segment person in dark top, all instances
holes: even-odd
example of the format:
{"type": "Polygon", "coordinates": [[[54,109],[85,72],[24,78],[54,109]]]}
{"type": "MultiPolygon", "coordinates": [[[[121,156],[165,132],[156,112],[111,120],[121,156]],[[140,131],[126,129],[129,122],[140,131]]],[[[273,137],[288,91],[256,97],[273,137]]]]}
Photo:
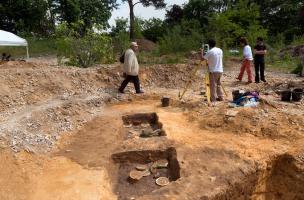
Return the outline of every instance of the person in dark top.
{"type": "Polygon", "coordinates": [[[258,83],[259,83],[261,79],[261,81],[266,82],[264,71],[265,71],[265,58],[264,58],[266,53],[267,53],[266,47],[263,42],[263,38],[259,37],[257,39],[257,44],[254,48],[254,57],[255,75],[255,82],[258,83]]]}

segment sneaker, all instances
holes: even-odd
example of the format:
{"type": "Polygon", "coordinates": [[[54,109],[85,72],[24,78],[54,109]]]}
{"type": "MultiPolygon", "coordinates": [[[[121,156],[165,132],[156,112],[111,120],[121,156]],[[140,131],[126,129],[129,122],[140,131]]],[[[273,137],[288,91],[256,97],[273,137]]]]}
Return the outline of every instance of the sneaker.
{"type": "Polygon", "coordinates": [[[267,81],[264,79],[265,80],[261,80],[266,83],[267,81]]]}
{"type": "Polygon", "coordinates": [[[249,84],[254,83],[252,81],[248,81],[247,84],[249,84]]]}
{"type": "Polygon", "coordinates": [[[256,84],[261,83],[259,81],[255,81],[256,84]]]}
{"type": "Polygon", "coordinates": [[[234,78],[239,81],[243,81],[238,77],[234,78]]]}
{"type": "Polygon", "coordinates": [[[138,91],[140,92],[136,92],[136,94],[143,94],[145,92],[142,91],[138,91]]]}

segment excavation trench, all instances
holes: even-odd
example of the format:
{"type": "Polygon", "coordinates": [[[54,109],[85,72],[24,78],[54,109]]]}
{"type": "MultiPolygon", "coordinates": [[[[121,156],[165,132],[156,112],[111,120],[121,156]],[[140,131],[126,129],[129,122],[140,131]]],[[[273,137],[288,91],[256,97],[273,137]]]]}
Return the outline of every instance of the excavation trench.
{"type": "Polygon", "coordinates": [[[276,156],[273,160],[269,161],[266,168],[257,173],[253,173],[248,175],[241,181],[236,183],[229,188],[225,193],[217,195],[212,198],[204,198],[207,199],[241,199],[264,200],[304,200],[304,165],[303,160],[301,161],[295,159],[295,156],[288,154],[284,154],[282,155],[276,156]]]}
{"type": "Polygon", "coordinates": [[[123,200],[134,199],[149,194],[153,191],[161,188],[180,178],[180,167],[177,158],[177,153],[175,147],[169,147],[163,150],[159,149],[153,150],[149,150],[149,146],[144,144],[153,138],[153,141],[158,142],[158,137],[166,138],[166,134],[163,128],[163,124],[160,122],[157,114],[154,112],[152,113],[130,113],[122,116],[123,126],[125,130],[126,139],[140,140],[140,138],[147,138],[143,141],[142,148],[144,150],[127,151],[116,153],[111,156],[113,160],[118,166],[117,179],[115,182],[114,191],[118,198],[118,200],[123,200]],[[162,180],[166,182],[159,182],[162,180]]]}
{"type": "Polygon", "coordinates": [[[303,160],[298,160],[293,156],[289,154],[284,154],[279,156],[278,156],[273,160],[269,163],[267,168],[260,176],[255,190],[252,195],[252,199],[262,199],[269,200],[276,199],[297,200],[304,199],[304,164],[303,160]]]}
{"type": "Polygon", "coordinates": [[[159,120],[159,116],[155,113],[135,113],[137,114],[132,114],[124,115],[122,118],[124,125],[126,129],[126,138],[142,137],[144,138],[155,137],[166,136],[166,134],[164,130],[163,129],[163,125],[159,120]]]}
{"type": "Polygon", "coordinates": [[[149,194],[153,191],[161,188],[162,187],[156,184],[156,180],[161,177],[167,177],[171,181],[177,181],[180,177],[180,167],[177,158],[176,150],[173,148],[169,148],[165,151],[157,150],[133,151],[128,152],[124,152],[112,155],[113,160],[119,165],[118,174],[118,178],[117,182],[115,186],[115,193],[118,197],[119,200],[135,199],[135,198],[149,194]],[[131,180],[130,176],[130,172],[136,170],[137,166],[142,166],[147,167],[148,174],[138,180],[131,180]],[[160,161],[168,163],[167,167],[163,166],[158,168],[157,163],[160,161]]]}
{"type": "Polygon", "coordinates": [[[195,127],[182,112],[163,110],[155,110],[155,105],[141,107],[137,104],[112,107],[104,111],[104,115],[86,123],[82,129],[73,135],[70,143],[63,146],[52,158],[48,158],[36,164],[35,157],[27,160],[24,156],[21,161],[7,160],[7,156],[0,155],[0,161],[7,164],[0,167],[0,176],[12,180],[10,185],[0,179],[0,188],[4,188],[0,194],[0,199],[24,199],[31,200],[46,199],[66,199],[85,200],[89,199],[122,200],[141,199],[150,200],[154,199],[179,200],[191,199],[198,200],[246,199],[261,200],[304,200],[304,157],[298,158],[292,154],[282,154],[269,161],[266,168],[257,170],[254,162],[250,162],[243,156],[239,156],[243,150],[268,148],[264,145],[252,145],[258,139],[251,137],[238,136],[222,133],[210,133],[195,127]],[[130,171],[137,170],[138,166],[145,168],[148,172],[137,180],[130,179],[130,171]],[[157,185],[156,180],[161,177],[167,177],[169,182],[164,186],[157,185]],[[154,133],[157,129],[157,134],[146,135],[142,138],[141,133],[154,133]],[[242,145],[237,146],[240,139],[245,141],[242,145]],[[174,141],[170,144],[163,141],[174,141]],[[252,146],[246,145],[249,140],[252,146]],[[162,166],[157,165],[161,162],[162,166]]]}

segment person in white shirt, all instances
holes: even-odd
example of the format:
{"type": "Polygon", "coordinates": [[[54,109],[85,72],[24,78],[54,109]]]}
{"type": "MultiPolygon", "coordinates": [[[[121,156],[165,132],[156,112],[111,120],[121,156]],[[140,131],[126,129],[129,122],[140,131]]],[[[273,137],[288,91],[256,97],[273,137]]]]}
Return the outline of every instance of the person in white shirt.
{"type": "Polygon", "coordinates": [[[248,82],[246,83],[252,83],[253,81],[253,77],[251,68],[253,59],[252,51],[250,46],[249,46],[246,38],[242,37],[240,40],[240,44],[244,47],[243,52],[243,59],[242,64],[239,75],[237,78],[241,82],[245,71],[246,70],[248,77],[248,82]]]}
{"type": "Polygon", "coordinates": [[[216,43],[215,40],[211,39],[208,42],[210,49],[202,58],[202,61],[207,60],[209,69],[210,87],[211,98],[211,102],[215,102],[216,100],[220,101],[224,101],[223,94],[221,88],[221,79],[223,71],[223,52],[220,48],[216,47],[216,43]]]}
{"type": "Polygon", "coordinates": [[[142,93],[144,92],[140,90],[140,83],[138,75],[139,73],[139,66],[138,61],[136,55],[137,50],[138,52],[138,46],[136,42],[132,42],[130,48],[126,50],[126,51],[124,54],[124,61],[123,70],[125,75],[126,75],[125,79],[118,90],[120,93],[124,93],[124,90],[130,81],[134,83],[134,85],[137,95],[138,93],[142,93]]]}

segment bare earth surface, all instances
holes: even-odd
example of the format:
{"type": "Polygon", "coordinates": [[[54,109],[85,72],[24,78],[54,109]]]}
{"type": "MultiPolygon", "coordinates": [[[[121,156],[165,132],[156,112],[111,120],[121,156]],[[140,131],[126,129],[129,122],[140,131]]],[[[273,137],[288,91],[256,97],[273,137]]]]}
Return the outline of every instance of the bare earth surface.
{"type": "Polygon", "coordinates": [[[225,199],[238,200],[300,200],[304,198],[304,101],[287,103],[281,102],[279,92],[288,88],[304,88],[304,78],[278,72],[267,72],[267,83],[253,84],[248,85],[234,81],[238,71],[238,63],[231,61],[227,62],[223,80],[228,96],[224,102],[220,102],[214,107],[208,107],[205,97],[201,93],[204,89],[203,81],[204,71],[199,71],[183,101],[178,101],[178,93],[186,84],[193,68],[190,64],[143,66],[141,73],[141,81],[146,94],[140,95],[133,94],[133,85],[128,86],[125,94],[118,94],[116,89],[122,80],[119,64],[83,69],[68,67],[58,67],[51,61],[35,59],[30,62],[9,62],[0,64],[0,172],[0,199],[9,200],[127,200],[135,199],[139,200],[220,200],[225,199]],[[156,175],[152,174],[132,184],[128,178],[128,174],[131,168],[140,164],[150,165],[161,159],[168,160],[168,167],[161,172],[168,175],[170,182],[167,186],[161,187],[155,184],[156,175]],[[257,108],[232,108],[227,105],[232,98],[231,92],[236,89],[259,91],[263,100],[257,108]],[[150,137],[140,137],[141,132],[150,124],[152,128],[158,126],[166,135],[150,137]],[[157,117],[147,123],[144,118],[134,119],[130,123],[123,120],[127,116],[137,116],[138,112],[157,117]],[[171,106],[161,107],[161,96],[171,97],[171,106]]]}

